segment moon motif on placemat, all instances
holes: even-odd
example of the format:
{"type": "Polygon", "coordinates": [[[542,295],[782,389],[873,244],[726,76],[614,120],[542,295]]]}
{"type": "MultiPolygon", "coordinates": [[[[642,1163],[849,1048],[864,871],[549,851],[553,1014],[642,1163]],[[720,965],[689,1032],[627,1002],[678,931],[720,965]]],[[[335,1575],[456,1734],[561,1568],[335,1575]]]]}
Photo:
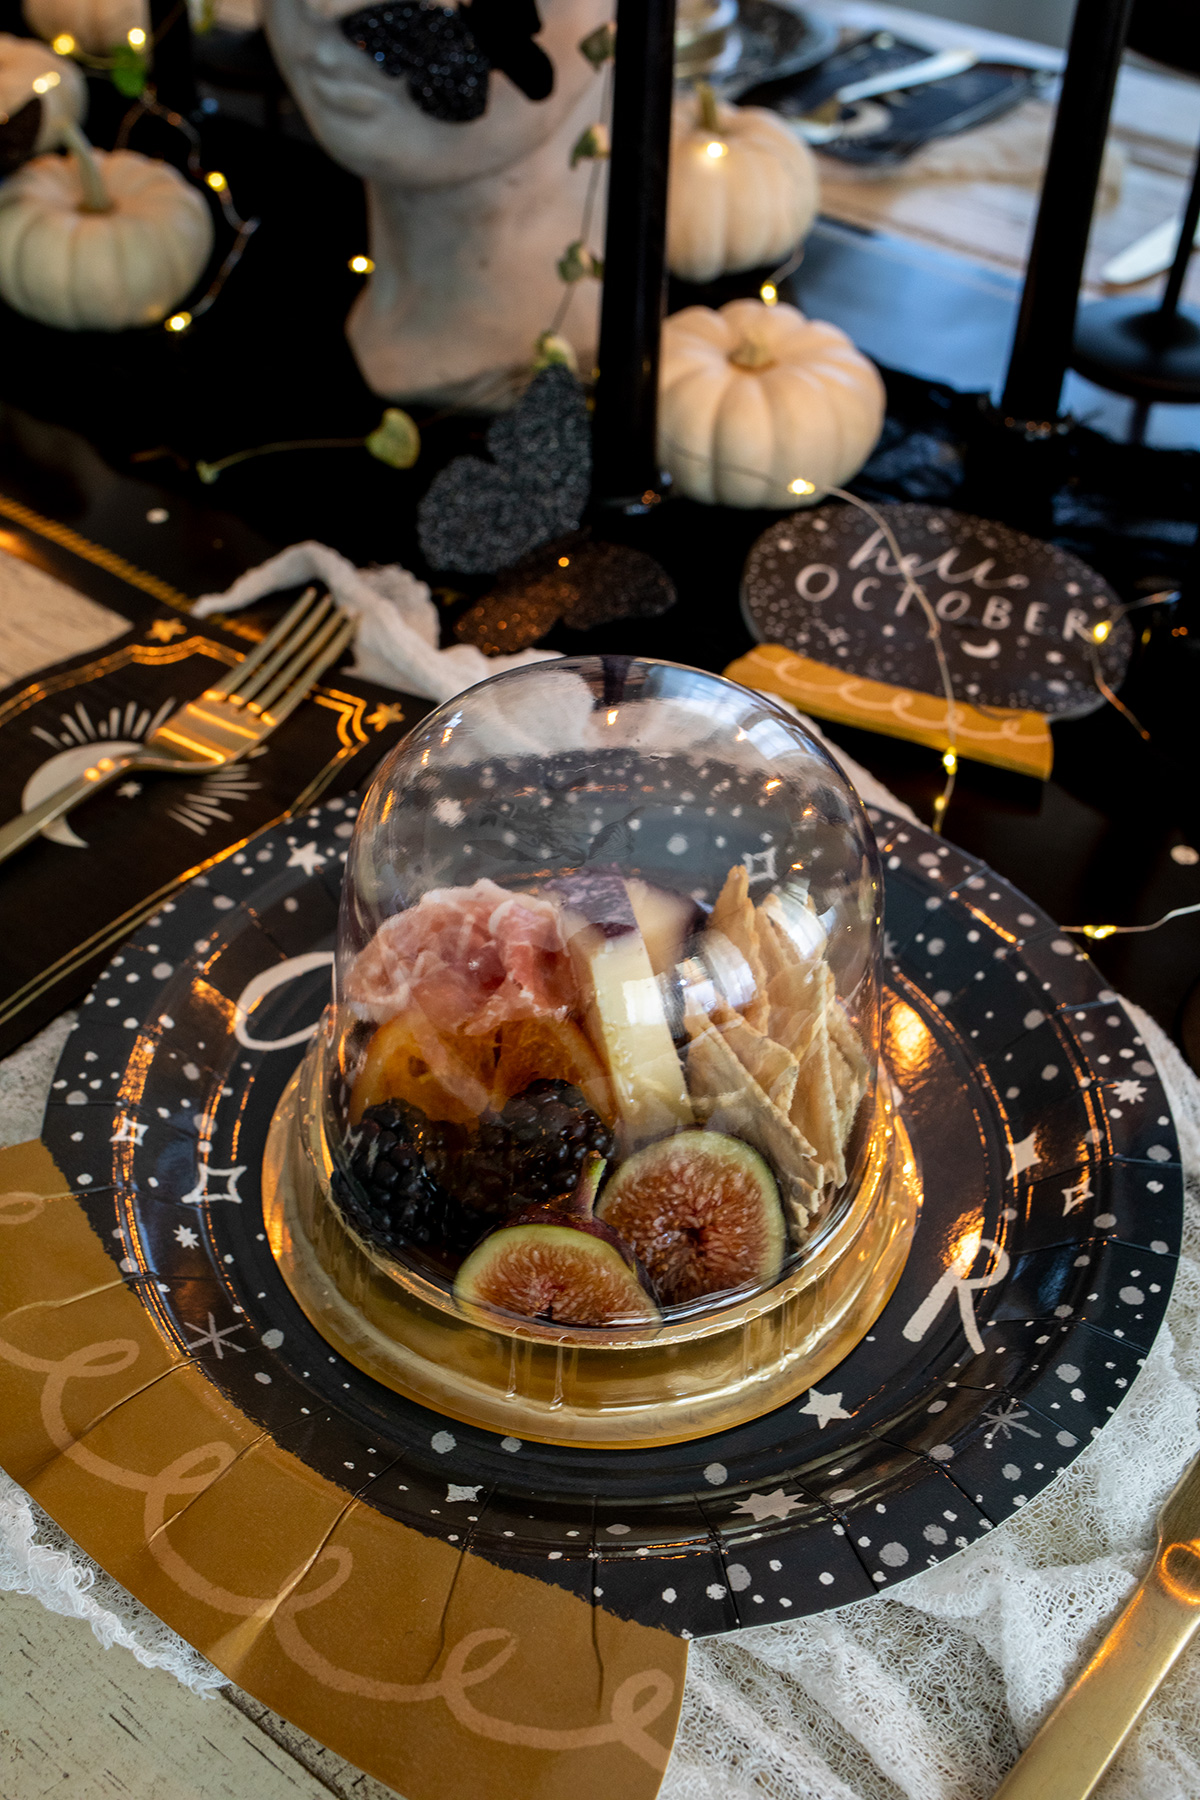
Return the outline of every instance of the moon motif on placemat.
{"type": "Polygon", "coordinates": [[[886,871],[884,1045],[922,1174],[925,1199],[908,1263],[888,1308],[852,1354],[796,1402],[727,1432],[650,1450],[593,1450],[525,1442],[442,1418],[380,1386],[330,1350],[285,1288],[264,1229],[258,1173],[269,1121],[327,1001],[342,867],[354,806],[340,801],[257,838],[181,892],[114,960],[85,1005],[58,1067],[43,1137],[108,1254],[160,1328],[237,1410],[380,1518],[580,1595],[621,1618],[691,1638],[818,1612],[874,1593],[972,1543],[1046,1487],[1112,1415],[1146,1357],[1165,1312],[1179,1249],[1183,1189],[1176,1139],[1158,1075],[1133,1024],[1090,961],[1033,905],[980,863],[914,825],[873,814],[886,871]],[[296,1440],[298,1417],[321,1423],[296,1440]]]}
{"type": "MultiPolygon", "coordinates": [[[[1121,617],[1098,643],[1094,626],[1112,620],[1119,598],[1098,574],[1070,553],[997,523],[942,508],[906,503],[875,508],[890,526],[911,574],[918,579],[936,613],[956,698],[977,706],[1031,710],[1052,718],[1081,717],[1104,703],[1096,673],[1111,687],[1119,687],[1130,657],[1133,631],[1121,617]]],[[[753,545],[742,577],[742,607],[749,627],[758,639],[866,678],[941,696],[944,689],[925,617],[878,526],[866,514],[845,503],[831,503],[772,525],[753,545]]]]}

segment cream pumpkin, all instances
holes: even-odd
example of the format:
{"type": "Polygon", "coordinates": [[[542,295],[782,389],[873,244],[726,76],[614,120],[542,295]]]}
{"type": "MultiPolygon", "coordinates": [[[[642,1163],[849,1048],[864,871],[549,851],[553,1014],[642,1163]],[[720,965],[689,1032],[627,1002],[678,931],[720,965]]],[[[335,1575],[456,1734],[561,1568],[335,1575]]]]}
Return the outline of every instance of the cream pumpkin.
{"type": "Polygon", "coordinates": [[[129,151],[93,152],[76,128],[68,125],[62,131],[77,153],[71,156],[39,156],[0,185],[0,294],[15,309],[46,324],[69,329],[116,330],[158,322],[185,296],[207,263],[213,240],[211,216],[203,198],[170,166],[129,151]]]}
{"type": "Polygon", "coordinates": [[[877,370],[838,327],[808,319],[794,306],[739,299],[718,310],[690,307],[666,319],[663,327],[659,415],[659,458],[679,491],[699,501],[744,507],[791,507],[816,504],[830,487],[843,485],[863,464],[878,439],[884,417],[885,391],[877,370]]]}
{"type": "Polygon", "coordinates": [[[38,100],[41,106],[40,124],[33,148],[35,152],[45,151],[57,143],[63,122],[81,123],[87,104],[86,84],[80,71],[72,62],[56,55],[40,42],[0,33],[0,125],[13,118],[31,101],[38,100]]]}
{"type": "Polygon", "coordinates": [[[722,274],[780,263],[790,255],[812,226],[819,200],[815,158],[775,113],[762,108],[719,105],[703,83],[696,94],[677,104],[673,118],[668,201],[667,263],[674,276],[693,282],[709,282],[722,274]]]}
{"type": "Polygon", "coordinates": [[[65,34],[73,38],[81,50],[96,55],[104,54],[126,41],[130,29],[140,28],[149,35],[150,26],[148,0],[24,0],[24,17],[31,30],[48,43],[65,34]]]}

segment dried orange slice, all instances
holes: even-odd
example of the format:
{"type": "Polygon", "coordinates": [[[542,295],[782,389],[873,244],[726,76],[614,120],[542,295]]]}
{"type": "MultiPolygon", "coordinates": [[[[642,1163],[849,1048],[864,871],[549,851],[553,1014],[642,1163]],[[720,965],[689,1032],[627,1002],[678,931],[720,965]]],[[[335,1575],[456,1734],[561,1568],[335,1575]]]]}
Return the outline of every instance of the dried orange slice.
{"type": "Polygon", "coordinates": [[[497,1111],[537,1079],[562,1080],[578,1087],[593,1110],[611,1124],[615,1115],[606,1071],[586,1034],[570,1020],[557,1021],[544,1015],[503,1024],[499,1034],[499,1055],[493,1079],[490,1105],[497,1111]]]}
{"type": "Polygon", "coordinates": [[[380,1026],[372,1037],[363,1066],[355,1082],[351,1102],[351,1120],[357,1122],[366,1108],[385,1100],[401,1100],[421,1110],[428,1118],[469,1125],[487,1108],[494,1077],[496,1036],[473,1037],[460,1033],[445,1036],[437,1031],[423,1012],[411,1008],[380,1026]]]}

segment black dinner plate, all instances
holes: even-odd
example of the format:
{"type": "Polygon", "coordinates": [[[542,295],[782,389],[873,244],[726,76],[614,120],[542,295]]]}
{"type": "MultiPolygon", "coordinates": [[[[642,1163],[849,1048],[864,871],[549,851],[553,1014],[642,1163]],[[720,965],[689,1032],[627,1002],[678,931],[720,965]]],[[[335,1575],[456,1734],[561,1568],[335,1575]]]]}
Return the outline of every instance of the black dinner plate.
{"type": "Polygon", "coordinates": [[[258,1170],[269,1120],[327,999],[340,884],[355,804],[340,800],[252,840],[176,895],[111,962],[82,1008],[57,1069],[43,1136],[107,1249],[163,1334],[283,1447],[385,1517],[578,1593],[622,1616],[696,1637],[816,1612],[865,1597],[957,1552],[1033,1498],[1100,1432],[1136,1377],[1165,1313],[1179,1251],[1183,1177],[1162,1083],[1132,1022],[1090,961],[1031,903],[977,861],[913,824],[872,813],[886,870],[884,1040],[923,1177],[924,1200],[911,1254],[895,1295],[870,1333],[816,1389],[759,1420],[684,1444],[625,1451],[542,1446],[449,1421],[385,1389],[330,1350],[291,1298],[268,1248],[258,1170]]]}

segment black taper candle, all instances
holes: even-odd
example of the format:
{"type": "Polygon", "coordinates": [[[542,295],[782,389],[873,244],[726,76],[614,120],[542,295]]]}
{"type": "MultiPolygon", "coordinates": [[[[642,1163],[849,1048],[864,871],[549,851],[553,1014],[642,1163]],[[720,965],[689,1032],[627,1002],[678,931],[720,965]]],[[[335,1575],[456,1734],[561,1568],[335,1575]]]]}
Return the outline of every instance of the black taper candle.
{"type": "Polygon", "coordinates": [[[1063,380],[1070,360],[1077,304],[1112,101],[1133,0],[1077,0],[1060,98],[1001,408],[1004,414],[1018,422],[1051,423],[1057,418],[1063,380]]]}
{"type": "Polygon", "coordinates": [[[160,103],[184,115],[192,114],[197,104],[189,15],[187,0],[149,0],[152,49],[151,80],[160,103]]]}
{"type": "Polygon", "coordinates": [[[664,298],[667,188],[674,67],[675,0],[619,0],[618,6],[601,320],[593,429],[593,498],[597,505],[642,507],[656,498],[659,477],[656,441],[659,344],[664,298]]]}

